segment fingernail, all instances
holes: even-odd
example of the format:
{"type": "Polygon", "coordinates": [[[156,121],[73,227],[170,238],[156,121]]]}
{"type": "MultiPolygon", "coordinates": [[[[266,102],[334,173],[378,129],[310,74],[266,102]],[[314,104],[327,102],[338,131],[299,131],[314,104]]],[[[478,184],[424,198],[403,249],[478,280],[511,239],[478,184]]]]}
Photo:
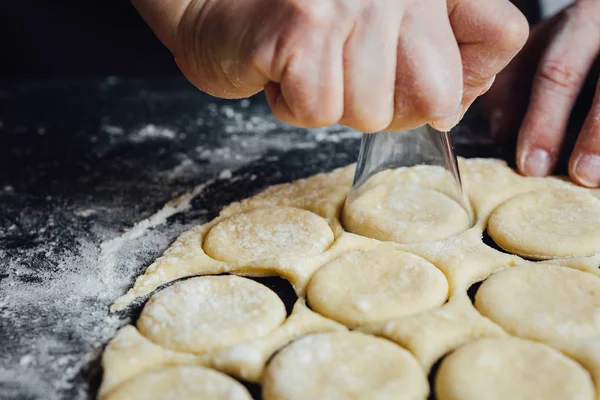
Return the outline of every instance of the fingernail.
{"type": "Polygon", "coordinates": [[[540,149],[530,149],[525,155],[522,165],[524,167],[524,171],[527,176],[540,177],[546,176],[550,173],[551,165],[551,159],[550,155],[547,151],[540,149]]]}
{"type": "Polygon", "coordinates": [[[600,186],[600,155],[592,154],[583,154],[577,161],[574,168],[574,172],[577,177],[578,181],[583,185],[589,187],[596,187],[600,186]]]}

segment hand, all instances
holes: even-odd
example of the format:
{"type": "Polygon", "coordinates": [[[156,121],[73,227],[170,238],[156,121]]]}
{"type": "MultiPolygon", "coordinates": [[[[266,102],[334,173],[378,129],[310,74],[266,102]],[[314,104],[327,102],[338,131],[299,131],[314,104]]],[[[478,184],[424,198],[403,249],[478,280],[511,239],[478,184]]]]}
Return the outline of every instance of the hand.
{"type": "Polygon", "coordinates": [[[456,124],[473,101],[490,87],[495,75],[505,66],[525,43],[528,27],[526,20],[508,0],[352,0],[133,0],[134,4],[165,45],[172,51],[181,70],[192,83],[205,92],[222,98],[243,98],[263,90],[275,115],[284,122],[305,127],[319,127],[338,122],[364,132],[407,129],[429,123],[441,130],[448,130],[456,124]]]}
{"type": "MultiPolygon", "coordinates": [[[[600,49],[600,2],[593,0],[578,0],[573,5],[535,27],[524,49],[498,77],[495,84],[482,100],[489,114],[492,127],[492,135],[501,140],[509,139],[512,133],[518,131],[517,154],[517,165],[521,173],[532,176],[545,176],[551,173],[561,150],[571,112],[600,49]]],[[[576,183],[589,187],[600,187],[600,95],[597,91],[590,111],[586,119],[569,160],[569,174],[576,183]]]]}

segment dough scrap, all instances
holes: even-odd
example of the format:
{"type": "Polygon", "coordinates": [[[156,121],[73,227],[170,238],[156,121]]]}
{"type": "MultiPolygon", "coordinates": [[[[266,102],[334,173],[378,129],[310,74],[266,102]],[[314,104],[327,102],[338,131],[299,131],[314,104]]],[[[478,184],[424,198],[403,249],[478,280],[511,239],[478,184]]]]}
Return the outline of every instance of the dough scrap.
{"type": "Polygon", "coordinates": [[[316,272],[308,286],[307,297],[312,308],[321,314],[349,326],[356,326],[379,321],[394,319],[424,311],[441,305],[446,301],[448,293],[448,283],[443,273],[432,264],[418,256],[393,248],[381,246],[372,250],[347,253],[327,264],[316,272]]]}
{"type": "Polygon", "coordinates": [[[426,400],[429,390],[427,379],[424,371],[409,352],[394,344],[385,340],[356,332],[348,333],[342,332],[310,335],[293,343],[277,354],[268,366],[263,377],[263,399],[268,400],[294,400],[319,399],[323,400],[354,399],[426,400]]]}
{"type": "Polygon", "coordinates": [[[345,228],[351,232],[375,239],[400,243],[413,243],[439,240],[457,234],[469,228],[471,223],[470,217],[466,210],[457,202],[444,193],[413,183],[387,182],[370,187],[353,200],[346,203],[343,212],[342,220],[345,228]]]}
{"type": "Polygon", "coordinates": [[[254,340],[250,342],[238,344],[226,349],[217,352],[212,358],[212,365],[218,370],[251,382],[258,382],[267,362],[273,354],[286,344],[302,336],[312,333],[334,331],[347,331],[346,327],[322,316],[309,309],[305,304],[303,299],[298,299],[291,314],[283,324],[269,335],[254,340]]]}
{"type": "Polygon", "coordinates": [[[460,292],[450,298],[448,302],[441,307],[417,314],[389,321],[380,322],[360,327],[361,331],[386,338],[400,345],[408,350],[416,357],[423,367],[427,371],[445,354],[459,346],[470,341],[484,337],[502,337],[507,335],[500,327],[484,317],[475,309],[466,293],[460,292]]]}
{"type": "Polygon", "coordinates": [[[533,265],[515,267],[498,272],[483,282],[476,295],[475,306],[482,314],[499,324],[508,332],[514,335],[534,340],[549,341],[600,337],[600,278],[591,274],[565,267],[552,265],[535,264],[533,265]]]}
{"type": "Polygon", "coordinates": [[[600,252],[600,200],[591,195],[580,190],[566,189],[547,189],[524,194],[513,198],[504,203],[493,212],[489,220],[488,231],[493,240],[502,248],[512,253],[534,259],[545,259],[561,257],[589,256],[600,252]]]}
{"type": "Polygon", "coordinates": [[[118,387],[104,399],[109,400],[196,400],[200,399],[221,400],[253,400],[243,385],[226,375],[207,368],[192,366],[173,366],[150,371],[138,376],[118,387]]]}
{"type": "Polygon", "coordinates": [[[268,258],[308,257],[322,253],[333,243],[334,237],[332,230],[324,219],[309,211],[288,207],[269,207],[255,209],[232,216],[222,221],[212,228],[205,239],[204,247],[207,254],[215,259],[228,262],[245,263],[268,258]]]}
{"type": "Polygon", "coordinates": [[[483,339],[468,343],[444,359],[438,372],[435,383],[435,392],[438,400],[529,400],[533,399],[556,400],[594,400],[595,392],[590,374],[574,361],[547,345],[517,338],[499,338],[497,339],[483,339]]]}
{"type": "Polygon", "coordinates": [[[285,306],[276,294],[265,286],[251,280],[235,276],[209,276],[193,278],[177,283],[153,295],[145,306],[137,322],[138,330],[150,340],[171,350],[201,354],[269,334],[283,322],[286,316],[285,306]]]}

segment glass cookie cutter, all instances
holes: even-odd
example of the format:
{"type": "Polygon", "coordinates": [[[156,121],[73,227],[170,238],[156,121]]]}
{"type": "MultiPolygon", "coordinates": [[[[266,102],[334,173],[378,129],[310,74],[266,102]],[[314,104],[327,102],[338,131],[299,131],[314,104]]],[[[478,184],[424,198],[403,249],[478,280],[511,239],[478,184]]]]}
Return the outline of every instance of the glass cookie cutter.
{"type": "Polygon", "coordinates": [[[363,135],[352,188],[347,197],[342,214],[342,224],[347,231],[376,239],[401,243],[411,243],[437,240],[457,234],[473,226],[474,214],[461,182],[458,163],[455,155],[451,133],[438,131],[427,124],[415,129],[397,132],[381,132],[363,135]]]}

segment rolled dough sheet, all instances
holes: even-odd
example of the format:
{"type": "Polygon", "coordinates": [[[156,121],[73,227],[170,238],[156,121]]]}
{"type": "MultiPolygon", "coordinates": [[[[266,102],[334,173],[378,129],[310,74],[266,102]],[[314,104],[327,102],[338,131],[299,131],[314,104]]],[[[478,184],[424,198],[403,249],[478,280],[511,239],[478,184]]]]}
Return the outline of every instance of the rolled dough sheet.
{"type": "MultiPolygon", "coordinates": [[[[452,376],[462,363],[475,363],[480,343],[496,343],[507,348],[496,361],[503,366],[500,375],[521,382],[534,367],[546,372],[566,389],[552,391],[556,398],[588,398],[600,392],[590,386],[589,375],[600,383],[600,290],[600,251],[596,221],[600,191],[579,188],[561,178],[524,178],[499,161],[488,159],[460,160],[459,164],[476,220],[473,227],[443,186],[443,174],[428,167],[404,168],[383,173],[363,188],[355,207],[343,207],[353,176],[353,166],[270,188],[251,198],[226,206],[216,219],[182,234],[136,281],[132,288],[112,306],[118,311],[153,294],[136,325],[124,327],[109,344],[103,356],[104,376],[100,398],[109,398],[122,390],[142,391],[147,374],[162,371],[168,366],[210,368],[237,378],[264,384],[265,398],[324,398],[325,393],[369,399],[380,393],[382,397],[425,399],[429,390],[424,379],[432,366],[446,355],[439,393],[470,393],[480,386],[477,380],[465,378],[453,390],[452,376]],[[299,298],[291,314],[286,317],[283,305],[272,290],[248,278],[269,275],[284,277],[293,287],[299,298]],[[466,293],[473,284],[483,281],[474,304],[466,293]],[[504,252],[486,244],[481,240],[486,229],[504,252]],[[539,364],[526,354],[535,354],[557,361],[539,364]],[[328,378],[317,384],[305,384],[316,372],[328,378]],[[162,285],[187,277],[193,277],[161,290],[162,285]],[[396,383],[406,378],[405,391],[398,392],[396,383]],[[513,362],[520,362],[528,368],[514,368],[513,362]],[[567,392],[575,384],[582,392],[567,392]],[[404,192],[408,201],[396,200],[404,192]],[[517,350],[524,346],[522,360],[517,350]],[[538,345],[525,339],[544,341],[538,345]],[[348,327],[362,332],[348,333],[348,327]],[[360,377],[354,387],[352,377],[360,377]]],[[[550,393],[532,383],[515,385],[511,398],[527,398],[528,393],[550,393]]]]}

